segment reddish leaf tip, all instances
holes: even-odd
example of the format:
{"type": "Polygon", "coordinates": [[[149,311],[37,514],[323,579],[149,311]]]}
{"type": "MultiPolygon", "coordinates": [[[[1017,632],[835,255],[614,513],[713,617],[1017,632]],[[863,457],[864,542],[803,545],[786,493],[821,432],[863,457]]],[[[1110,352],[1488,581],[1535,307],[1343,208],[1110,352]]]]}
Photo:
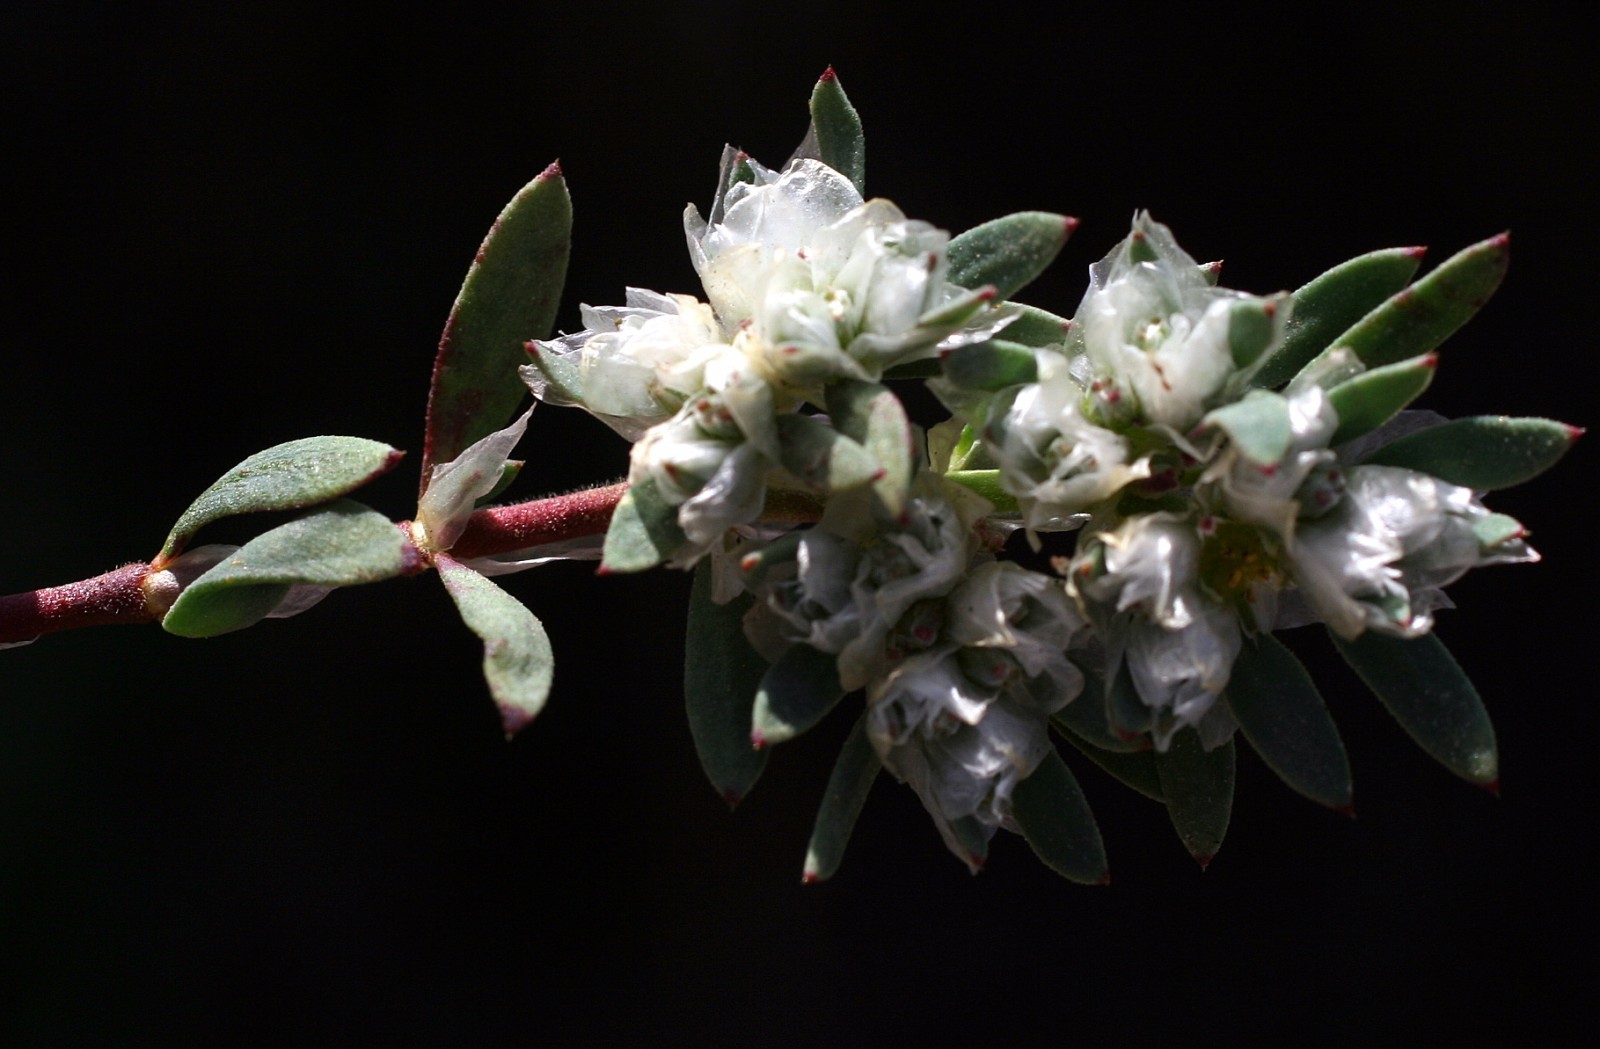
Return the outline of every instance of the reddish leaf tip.
{"type": "Polygon", "coordinates": [[[1207,871],[1211,862],[1214,858],[1214,854],[1194,854],[1194,858],[1203,873],[1207,871]]]}
{"type": "Polygon", "coordinates": [[[1080,224],[1080,220],[1072,216],[1063,216],[1064,236],[1068,236],[1077,229],[1080,224]]]}
{"type": "Polygon", "coordinates": [[[1093,883],[1098,886],[1109,886],[1111,883],[1111,876],[1108,869],[1102,873],[1102,875],[1099,880],[1093,883]]]}
{"type": "Polygon", "coordinates": [[[1585,434],[1586,430],[1585,428],[1564,423],[1566,434],[1569,444],[1574,443],[1585,434]]]}
{"type": "Polygon", "coordinates": [[[743,795],[736,791],[731,789],[724,789],[721,793],[722,800],[726,803],[731,811],[736,809],[743,799],[743,795]]]}
{"type": "Polygon", "coordinates": [[[613,571],[606,565],[603,563],[596,569],[595,576],[609,576],[613,571]]]}
{"type": "Polygon", "coordinates": [[[1502,250],[1508,250],[1511,236],[1510,230],[1506,230],[1489,239],[1488,245],[1495,249],[1502,250]]]}
{"type": "Polygon", "coordinates": [[[1356,819],[1356,813],[1353,804],[1348,803],[1341,805],[1331,806],[1332,811],[1346,817],[1352,821],[1356,819]]]}
{"type": "Polygon", "coordinates": [[[1426,246],[1416,245],[1400,249],[1400,254],[1404,257],[1410,259],[1422,259],[1428,250],[1426,246]]]}
{"type": "Polygon", "coordinates": [[[751,737],[752,748],[758,751],[764,749],[767,745],[767,741],[762,733],[758,730],[752,732],[751,737]]]}
{"type": "Polygon", "coordinates": [[[1497,776],[1495,779],[1478,785],[1497,799],[1501,797],[1500,781],[1497,776]]]}
{"type": "Polygon", "coordinates": [[[1439,355],[1435,352],[1430,352],[1419,362],[1419,366],[1430,369],[1436,369],[1438,365],[1439,355]]]}
{"type": "Polygon", "coordinates": [[[802,877],[802,884],[807,886],[812,885],[819,884],[821,879],[816,872],[808,869],[803,872],[802,877]]]}
{"type": "Polygon", "coordinates": [[[563,177],[563,173],[559,159],[553,161],[537,176],[535,181],[541,181],[563,177]]]}
{"type": "Polygon", "coordinates": [[[994,300],[998,294],[998,290],[992,285],[986,285],[977,292],[977,297],[981,300],[986,302],[994,300]]]}
{"type": "Polygon", "coordinates": [[[837,80],[837,75],[831,63],[824,71],[819,78],[819,83],[824,83],[837,80]]]}
{"type": "Polygon", "coordinates": [[[535,720],[520,709],[509,707],[500,707],[501,723],[508,742],[535,720]]]}

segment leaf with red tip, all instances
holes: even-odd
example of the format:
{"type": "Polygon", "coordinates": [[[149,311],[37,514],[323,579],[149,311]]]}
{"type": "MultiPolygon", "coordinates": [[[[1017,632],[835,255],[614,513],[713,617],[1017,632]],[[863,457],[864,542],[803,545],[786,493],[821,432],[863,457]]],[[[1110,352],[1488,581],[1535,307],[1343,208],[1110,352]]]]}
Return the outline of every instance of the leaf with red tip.
{"type": "Polygon", "coordinates": [[[949,266],[946,277],[949,282],[970,289],[993,286],[998,297],[1007,298],[1037,278],[1057,256],[1077,224],[1076,219],[1054,213],[1030,211],[1014,213],[982,224],[955,237],[948,245],[949,266]]]}
{"type": "Polygon", "coordinates": [[[1221,846],[1230,820],[1235,781],[1235,748],[1232,740],[1210,751],[1204,749],[1196,731],[1185,729],[1174,734],[1167,752],[1156,754],[1156,764],[1170,819],[1184,846],[1202,867],[1206,868],[1221,846]]]}
{"type": "Polygon", "coordinates": [[[859,116],[846,95],[833,69],[829,66],[815,86],[809,104],[811,119],[806,136],[791,159],[812,159],[819,160],[848,178],[863,197],[865,162],[864,134],[859,116]]]}
{"type": "MultiPolygon", "coordinates": [[[[1080,668],[1085,678],[1082,693],[1050,717],[1058,730],[1099,749],[1119,753],[1129,753],[1150,749],[1148,737],[1128,739],[1114,729],[1110,721],[1104,682],[1098,671],[1092,668],[1080,668]]],[[[1132,689],[1131,677],[1123,682],[1128,691],[1132,689]]]]}
{"type": "Polygon", "coordinates": [[[1016,316],[1003,330],[1004,338],[1011,342],[1031,347],[1059,346],[1064,343],[1072,321],[1031,305],[1009,301],[1001,304],[1001,308],[1007,311],[1018,311],[1016,316]]]}
{"type": "Polygon", "coordinates": [[[837,705],[844,695],[834,656],[798,642],[785,650],[763,675],[753,704],[748,738],[754,746],[764,747],[789,740],[811,729],[837,705]]]}
{"type": "Polygon", "coordinates": [[[843,380],[829,385],[825,391],[825,408],[838,431],[865,448],[876,461],[881,474],[871,485],[891,517],[898,518],[904,510],[915,467],[912,427],[901,400],[882,384],[852,380],[843,380]]]}
{"type": "Polygon", "coordinates": [[[1289,787],[1313,801],[1336,810],[1347,810],[1352,802],[1351,772],[1343,742],[1310,675],[1291,651],[1269,633],[1244,644],[1233,666],[1224,698],[1246,739],[1268,765],[1289,787]]]}
{"type": "Polygon", "coordinates": [[[842,748],[831,772],[824,797],[816,818],[803,869],[803,882],[810,884],[830,879],[838,870],[854,826],[882,766],[866,730],[866,714],[857,720],[842,748]]]}
{"type": "Polygon", "coordinates": [[[1477,691],[1443,643],[1432,633],[1413,639],[1400,639],[1370,631],[1349,642],[1329,633],[1341,654],[1411,737],[1434,758],[1461,778],[1482,785],[1498,783],[1498,749],[1490,718],[1477,691]]]}
{"type": "Polygon", "coordinates": [[[476,255],[446,323],[435,362],[430,392],[422,466],[424,490],[434,464],[452,461],[468,446],[504,426],[528,392],[516,369],[526,361],[524,346],[529,339],[544,338],[551,330],[559,303],[570,250],[571,202],[559,167],[553,164],[515,195],[491,228],[476,255]]]}
{"type": "Polygon", "coordinates": [[[1437,370],[1438,355],[1429,353],[1413,359],[1375,368],[1352,377],[1328,390],[1329,402],[1338,414],[1338,425],[1328,443],[1337,445],[1374,431],[1398,414],[1430,385],[1437,370]]]}
{"type": "Polygon", "coordinates": [[[357,489],[393,469],[405,453],[380,442],[348,436],[318,436],[287,442],[251,455],[223,475],[195,499],[175,523],[157,560],[166,561],[178,555],[201,528],[224,517],[253,512],[294,510],[321,504],[357,489]]]}
{"type": "Polygon", "coordinates": [[[1131,749],[1124,743],[1122,749],[1112,749],[1098,746],[1074,732],[1067,730],[1059,720],[1053,719],[1051,724],[1066,741],[1106,773],[1136,792],[1158,803],[1165,802],[1155,761],[1153,748],[1131,749]]]}
{"type": "Polygon", "coordinates": [[[1482,491],[1504,488],[1530,480],[1555,464],[1584,431],[1550,419],[1480,416],[1460,419],[1409,434],[1377,449],[1364,462],[1417,470],[1458,485],[1482,491]]]}
{"type": "Polygon", "coordinates": [[[1048,867],[1072,881],[1084,884],[1105,884],[1109,882],[1108,864],[1103,842],[1093,815],[1076,780],[1053,746],[1035,771],[1016,785],[1012,797],[1012,815],[1032,849],[1048,867]]]}
{"type": "Polygon", "coordinates": [[[732,806],[744,798],[767,766],[768,752],[751,747],[750,732],[753,701],[768,664],[750,645],[743,630],[743,616],[754,600],[746,593],[721,606],[713,600],[713,567],[709,557],[695,567],[687,618],[684,693],[689,726],[699,760],[713,787],[732,806]]]}
{"type": "MultiPolygon", "coordinates": [[[[1334,340],[1326,354],[1339,347],[1349,348],[1369,369],[1420,356],[1434,350],[1474,315],[1487,302],[1502,281],[1509,262],[1509,234],[1501,234],[1459,252],[1417,282],[1395,294],[1334,340]]],[[[1317,364],[1315,358],[1307,367],[1317,364]]]]}
{"type": "Polygon", "coordinates": [[[1406,285],[1418,269],[1423,253],[1421,248],[1408,247],[1379,250],[1351,259],[1319,276],[1293,293],[1293,307],[1278,347],[1251,380],[1257,387],[1276,387],[1292,378],[1304,365],[1328,348],[1337,338],[1406,285]]]}
{"type": "Polygon", "coordinates": [[[549,694],[553,675],[553,654],[547,634],[539,620],[522,603],[482,575],[441,553],[434,560],[444,585],[467,626],[484,641],[483,674],[500,712],[502,724],[508,738],[527,726],[541,710],[549,694]]]}

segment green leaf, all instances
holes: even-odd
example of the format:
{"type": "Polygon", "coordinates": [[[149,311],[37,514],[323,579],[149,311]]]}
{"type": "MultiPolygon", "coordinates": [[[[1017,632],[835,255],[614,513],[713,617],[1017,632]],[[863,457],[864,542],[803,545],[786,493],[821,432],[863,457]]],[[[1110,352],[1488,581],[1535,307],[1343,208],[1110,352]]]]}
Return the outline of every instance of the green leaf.
{"type": "Polygon", "coordinates": [[[1425,249],[1411,247],[1380,250],[1359,256],[1329,270],[1293,293],[1293,308],[1278,348],[1251,380],[1258,387],[1277,387],[1292,378],[1302,367],[1332,345],[1334,340],[1407,284],[1418,268],[1425,249]]]}
{"type": "Polygon", "coordinates": [[[208,487],[182,514],[171,531],[157,561],[162,562],[177,556],[202,527],[219,519],[238,514],[299,509],[320,504],[359,488],[392,469],[405,454],[380,442],[355,437],[319,436],[284,443],[249,456],[208,487]]]}
{"type": "Polygon", "coordinates": [[[1127,664],[1123,662],[1104,696],[1108,722],[1114,735],[1128,741],[1137,740],[1150,732],[1154,722],[1152,710],[1143,700],[1138,693],[1127,664]]]}
{"type": "Polygon", "coordinates": [[[977,873],[987,861],[990,836],[985,827],[974,815],[948,821],[950,837],[961,847],[961,857],[972,873],[977,873]]]}
{"type": "Polygon", "coordinates": [[[759,748],[787,741],[813,728],[843,697],[844,691],[839,679],[835,656],[803,644],[793,644],[764,673],[755,697],[750,724],[749,741],[759,748]]]}
{"type": "Polygon", "coordinates": [[[1496,789],[1499,775],[1496,740],[1490,718],[1475,688],[1441,641],[1431,633],[1408,641],[1368,631],[1350,642],[1329,633],[1341,654],[1412,738],[1436,760],[1465,780],[1496,789]]]}
{"type": "Polygon", "coordinates": [[[1502,280],[1509,261],[1509,234],[1502,234],[1461,251],[1416,283],[1398,292],[1337,338],[1325,355],[1338,347],[1347,347],[1370,369],[1417,357],[1432,351],[1468,320],[1487,302],[1502,280]]]}
{"type": "Polygon", "coordinates": [[[1250,390],[1242,399],[1210,412],[1202,420],[1201,426],[1219,428],[1226,432],[1244,456],[1258,465],[1267,466],[1278,464],[1289,451],[1293,436],[1288,400],[1280,394],[1263,390],[1250,390]]]}
{"type": "Polygon", "coordinates": [[[1003,330],[1005,339],[1011,342],[1031,347],[1061,346],[1064,342],[1070,321],[1053,313],[1023,303],[1005,302],[1000,309],[1007,311],[1021,311],[1003,330]]]}
{"type": "Polygon", "coordinates": [[[713,601],[713,566],[709,557],[695,567],[687,620],[684,693],[690,731],[703,769],[714,788],[732,808],[744,798],[762,774],[769,752],[752,747],[750,733],[754,697],[769,664],[750,646],[743,629],[743,616],[754,601],[748,593],[720,606],[713,601]]]}
{"type": "Polygon", "coordinates": [[[1165,803],[1153,749],[1133,751],[1117,751],[1096,746],[1074,733],[1065,731],[1059,721],[1052,722],[1064,739],[1107,773],[1133,790],[1158,803],[1165,803]]]}
{"type": "Polygon", "coordinates": [[[1072,881],[1084,884],[1108,884],[1110,879],[1104,846],[1094,818],[1077,782],[1053,746],[1036,770],[1016,785],[1012,797],[1012,815],[1032,849],[1048,867],[1072,881]]]}
{"type": "Polygon", "coordinates": [[[642,480],[631,484],[616,506],[605,537],[602,553],[601,573],[634,573],[652,568],[671,557],[687,540],[677,521],[678,508],[665,501],[652,480],[642,480]]]}
{"type": "Polygon", "coordinates": [[[998,469],[986,470],[954,470],[944,475],[946,480],[959,484],[989,501],[994,508],[994,513],[1005,514],[1018,512],[1019,508],[1016,498],[1002,488],[998,469]]]}
{"type": "Polygon", "coordinates": [[[826,409],[837,430],[866,449],[883,473],[872,484],[875,492],[891,516],[897,518],[903,513],[915,466],[913,455],[913,430],[901,401],[892,391],[878,383],[844,380],[830,385],[825,392],[826,409]]]}
{"type": "Polygon", "coordinates": [[[815,417],[793,414],[782,414],[777,417],[782,466],[803,483],[819,489],[834,492],[856,488],[878,479],[884,472],[875,456],[866,448],[815,417]]]}
{"type": "Polygon", "coordinates": [[[1424,391],[1431,383],[1437,369],[1438,355],[1430,353],[1417,358],[1376,368],[1357,375],[1331,388],[1328,392],[1329,402],[1338,414],[1338,426],[1328,443],[1336,445],[1370,433],[1390,420],[1424,391]]]}
{"type": "Polygon", "coordinates": [[[1293,653],[1270,634],[1263,634],[1243,646],[1235,662],[1223,697],[1245,737],[1269,767],[1291,788],[1315,802],[1336,810],[1349,811],[1352,801],[1352,783],[1347,755],[1337,730],[1312,679],[1293,653]]]}
{"type": "Polygon", "coordinates": [[[957,236],[949,242],[947,254],[949,265],[946,278],[949,282],[971,290],[993,285],[999,298],[1007,298],[1037,278],[1056,257],[1077,224],[1076,219],[1048,212],[1029,211],[1016,213],[984,223],[957,236]]]}
{"type": "Polygon", "coordinates": [[[578,362],[579,354],[557,354],[544,351],[532,340],[526,343],[527,363],[542,376],[544,383],[543,390],[536,390],[539,399],[548,403],[571,406],[580,406],[584,404],[584,387],[583,378],[578,362]]]}
{"type": "Polygon", "coordinates": [[[940,359],[944,376],[959,388],[971,390],[997,391],[1010,386],[1037,382],[1038,368],[1033,349],[1022,344],[1003,340],[992,340],[944,351],[940,359]]]}
{"type": "Polygon", "coordinates": [[[1184,729],[1174,734],[1167,752],[1156,754],[1155,761],[1170,818],[1184,846],[1204,870],[1222,844],[1230,819],[1235,780],[1235,749],[1232,740],[1208,752],[1204,750],[1196,731],[1184,729]]]}
{"type": "Polygon", "coordinates": [[[435,362],[428,409],[422,468],[424,490],[434,465],[454,460],[466,447],[504,426],[528,392],[516,369],[525,361],[524,344],[549,333],[558,307],[569,255],[572,212],[569,195],[558,165],[551,165],[509,201],[480,246],[446,323],[435,362]]]}
{"type": "Polygon", "coordinates": [[[434,558],[443,583],[468,627],[484,642],[483,674],[499,710],[504,731],[509,738],[527,726],[541,710],[549,694],[553,673],[553,655],[549,639],[540,621],[522,603],[482,575],[442,553],[434,558]]]}
{"type": "Polygon", "coordinates": [[[1050,717],[1059,729],[1100,749],[1122,753],[1147,750],[1150,744],[1148,738],[1125,739],[1114,731],[1109,721],[1104,680],[1096,670],[1080,668],[1084,676],[1084,687],[1078,696],[1050,717]]]}
{"type": "Polygon", "coordinates": [[[858,719],[842,748],[830,775],[823,801],[818,811],[803,868],[803,883],[812,884],[829,879],[837,872],[855,824],[881,768],[881,762],[866,732],[866,716],[864,712],[858,719]]]}
{"type": "Polygon", "coordinates": [[[815,85],[810,101],[811,122],[804,140],[796,153],[796,157],[817,159],[847,177],[864,197],[864,176],[865,164],[864,135],[859,115],[848,99],[831,65],[815,85]]]}
{"type": "Polygon", "coordinates": [[[1451,483],[1483,491],[1504,488],[1530,480],[1558,462],[1584,430],[1548,419],[1481,416],[1460,419],[1410,434],[1377,449],[1364,462],[1421,471],[1451,483]]]}
{"type": "Polygon", "coordinates": [[[398,527],[387,518],[351,500],[341,499],[258,536],[184,588],[161,622],[166,631],[183,637],[208,637],[248,627],[270,614],[294,586],[337,587],[363,584],[402,575],[419,567],[416,552],[398,527]]]}
{"type": "Polygon", "coordinates": [[[492,489],[475,501],[475,508],[480,508],[489,504],[500,496],[516,479],[525,465],[525,460],[508,460],[502,468],[501,476],[492,489]]]}
{"type": "Polygon", "coordinates": [[[1271,346],[1277,335],[1279,327],[1276,317],[1288,304],[1289,296],[1285,293],[1265,299],[1248,299],[1233,302],[1229,311],[1228,339],[1231,359],[1236,367],[1242,369],[1252,366],[1271,346]]]}

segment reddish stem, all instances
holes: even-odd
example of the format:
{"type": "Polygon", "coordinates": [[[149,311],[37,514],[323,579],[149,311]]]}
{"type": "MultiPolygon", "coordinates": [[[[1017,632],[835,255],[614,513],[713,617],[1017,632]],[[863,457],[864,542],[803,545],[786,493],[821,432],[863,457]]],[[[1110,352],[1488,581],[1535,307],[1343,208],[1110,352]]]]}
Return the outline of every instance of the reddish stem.
{"type": "Polygon", "coordinates": [[[80,627],[153,621],[156,617],[148,607],[142,584],[150,569],[149,564],[135,563],[83,581],[0,598],[0,644],[26,641],[43,634],[80,627]]]}
{"type": "Polygon", "coordinates": [[[604,533],[614,510],[627,488],[625,481],[614,484],[508,506],[485,508],[474,513],[462,534],[451,549],[451,556],[460,560],[511,552],[539,545],[604,533]]]}

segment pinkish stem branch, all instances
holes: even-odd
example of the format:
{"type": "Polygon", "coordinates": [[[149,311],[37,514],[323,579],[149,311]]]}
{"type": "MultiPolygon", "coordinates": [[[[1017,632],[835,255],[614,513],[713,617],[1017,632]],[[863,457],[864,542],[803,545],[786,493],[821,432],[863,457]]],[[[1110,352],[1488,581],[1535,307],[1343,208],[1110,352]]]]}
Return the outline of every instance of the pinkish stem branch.
{"type": "Polygon", "coordinates": [[[137,563],[79,582],[17,594],[0,598],[0,644],[23,642],[43,634],[80,627],[153,621],[157,616],[148,607],[143,583],[150,569],[149,564],[137,563]]]}

